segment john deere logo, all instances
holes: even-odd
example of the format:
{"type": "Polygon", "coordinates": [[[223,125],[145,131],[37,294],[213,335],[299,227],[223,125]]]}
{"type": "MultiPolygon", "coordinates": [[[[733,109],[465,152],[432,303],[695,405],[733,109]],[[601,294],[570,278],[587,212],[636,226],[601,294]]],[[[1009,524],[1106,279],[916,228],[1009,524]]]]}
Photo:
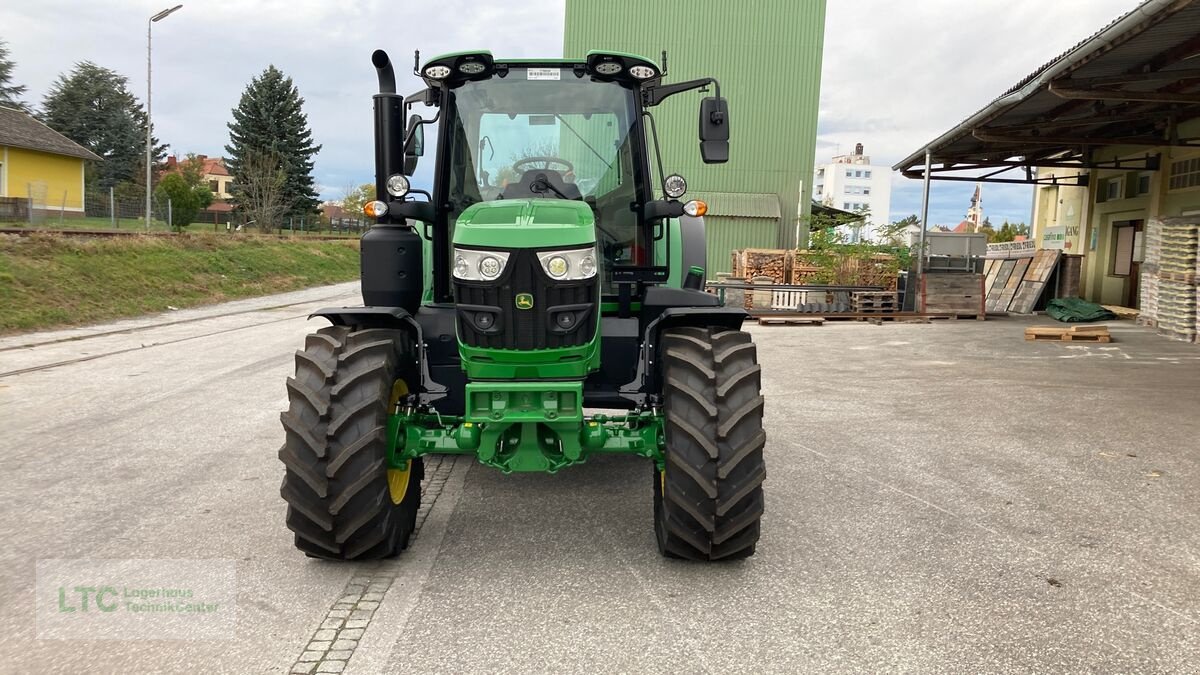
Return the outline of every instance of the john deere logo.
{"type": "Polygon", "coordinates": [[[534,304],[534,300],[532,295],[528,293],[520,293],[515,296],[515,306],[521,310],[528,310],[533,308],[534,304]]]}

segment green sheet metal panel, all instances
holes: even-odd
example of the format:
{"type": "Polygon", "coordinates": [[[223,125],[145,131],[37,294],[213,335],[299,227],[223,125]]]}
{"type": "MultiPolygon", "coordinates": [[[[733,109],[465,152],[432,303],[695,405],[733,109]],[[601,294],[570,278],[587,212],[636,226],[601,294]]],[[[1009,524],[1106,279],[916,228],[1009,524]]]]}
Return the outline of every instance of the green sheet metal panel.
{"type": "Polygon", "coordinates": [[[777,219],[765,218],[722,216],[705,216],[707,266],[706,275],[707,279],[714,279],[716,274],[731,271],[731,252],[742,248],[777,248],[777,219]]]}
{"type": "Polygon", "coordinates": [[[775,223],[770,247],[795,245],[796,217],[808,216],[815,147],[826,0],[758,0],[742,3],[712,0],[684,2],[646,2],[642,0],[566,0],[564,56],[581,57],[590,49],[631,52],[657,59],[665,48],[669,57],[667,83],[707,76],[717,77],[730,104],[731,136],[730,162],[722,165],[703,165],[698,152],[697,123],[700,92],[682,93],[655,108],[665,168],[685,175],[693,192],[776,194],[782,218],[775,223]]]}
{"type": "Polygon", "coordinates": [[[712,192],[703,192],[690,190],[683,199],[691,200],[693,199],[705,201],[709,214],[719,216],[740,216],[754,218],[780,218],[781,212],[780,202],[777,195],[771,194],[712,192]]]}

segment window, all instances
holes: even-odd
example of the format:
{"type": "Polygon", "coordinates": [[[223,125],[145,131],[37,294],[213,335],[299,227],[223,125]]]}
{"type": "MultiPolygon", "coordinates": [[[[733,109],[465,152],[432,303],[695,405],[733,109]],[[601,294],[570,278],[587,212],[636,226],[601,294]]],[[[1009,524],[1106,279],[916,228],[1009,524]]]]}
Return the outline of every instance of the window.
{"type": "Polygon", "coordinates": [[[862,171],[855,171],[855,177],[857,177],[861,178],[862,176],[862,171]]]}
{"type": "Polygon", "coordinates": [[[219,181],[215,180],[211,180],[209,183],[209,189],[212,193],[216,194],[220,193],[219,181]]]}
{"type": "Polygon", "coordinates": [[[1169,190],[1177,190],[1200,186],[1200,157],[1189,159],[1171,162],[1170,175],[1168,186],[1169,190]]]}
{"type": "Polygon", "coordinates": [[[847,202],[843,202],[843,210],[847,210],[847,211],[851,210],[851,204],[847,202]]]}
{"type": "Polygon", "coordinates": [[[1123,199],[1123,180],[1118,177],[1105,179],[1102,184],[1098,201],[1102,202],[1123,199]]]}
{"type": "Polygon", "coordinates": [[[1140,174],[1137,179],[1137,188],[1136,195],[1145,195],[1150,193],[1151,177],[1149,174],[1140,174]]]}
{"type": "Polygon", "coordinates": [[[871,178],[871,172],[870,170],[866,170],[865,172],[864,170],[864,177],[867,178],[871,178]]]}
{"type": "Polygon", "coordinates": [[[853,171],[848,169],[845,173],[847,178],[852,178],[853,176],[853,171]]]}
{"type": "Polygon", "coordinates": [[[870,195],[870,189],[869,187],[865,187],[863,188],[862,189],[862,194],[865,195],[870,195]]]}

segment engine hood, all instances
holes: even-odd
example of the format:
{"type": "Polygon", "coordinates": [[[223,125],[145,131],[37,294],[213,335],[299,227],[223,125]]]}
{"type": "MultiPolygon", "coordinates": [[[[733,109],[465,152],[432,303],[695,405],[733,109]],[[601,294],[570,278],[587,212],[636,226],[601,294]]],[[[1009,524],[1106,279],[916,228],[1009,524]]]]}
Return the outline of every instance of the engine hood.
{"type": "Polygon", "coordinates": [[[592,245],[596,241],[594,215],[589,205],[580,201],[556,199],[515,199],[482,202],[471,205],[457,219],[453,235],[453,244],[474,247],[519,248],[561,248],[592,245]]]}

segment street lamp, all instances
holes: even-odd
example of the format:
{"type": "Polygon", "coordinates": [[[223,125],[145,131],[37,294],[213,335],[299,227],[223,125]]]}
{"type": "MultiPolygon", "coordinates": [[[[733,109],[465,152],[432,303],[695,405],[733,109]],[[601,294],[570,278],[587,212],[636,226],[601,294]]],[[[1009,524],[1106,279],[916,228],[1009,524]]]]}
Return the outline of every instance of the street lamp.
{"type": "Polygon", "coordinates": [[[146,105],[147,119],[146,142],[146,195],[145,224],[146,230],[150,228],[152,204],[152,169],[151,96],[151,32],[152,24],[161,20],[183,7],[181,4],[168,9],[164,9],[149,18],[147,26],[147,98],[146,105]]]}

